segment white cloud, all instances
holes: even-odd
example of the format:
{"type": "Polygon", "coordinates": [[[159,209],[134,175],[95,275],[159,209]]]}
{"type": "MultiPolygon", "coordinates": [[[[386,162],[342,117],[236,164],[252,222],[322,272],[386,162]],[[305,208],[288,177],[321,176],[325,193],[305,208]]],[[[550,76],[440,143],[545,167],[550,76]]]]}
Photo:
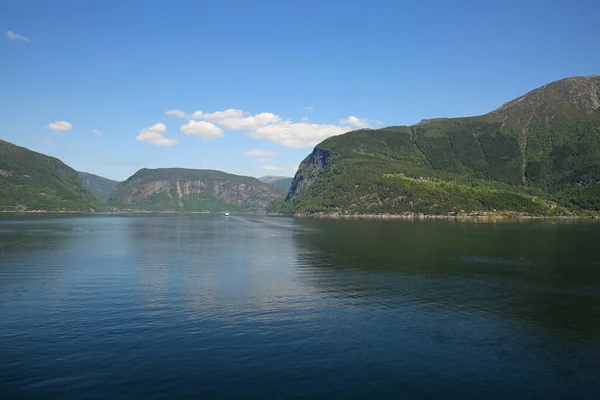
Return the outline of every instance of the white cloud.
{"type": "Polygon", "coordinates": [[[257,156],[261,157],[268,156],[275,156],[279,155],[279,152],[273,151],[269,151],[255,148],[255,149],[248,150],[244,150],[241,154],[248,156],[257,156]]]}
{"type": "Polygon", "coordinates": [[[284,167],[267,165],[263,165],[261,168],[264,170],[271,171],[284,171],[287,169],[284,167]]]}
{"type": "Polygon", "coordinates": [[[272,113],[261,113],[248,116],[244,116],[243,110],[229,109],[228,110],[215,112],[206,114],[198,111],[194,114],[201,113],[200,118],[217,124],[233,130],[253,130],[270,124],[280,122],[280,117],[272,113]]]}
{"type": "Polygon", "coordinates": [[[370,126],[368,119],[361,119],[355,116],[350,116],[346,119],[339,120],[342,125],[350,125],[357,128],[371,128],[371,124],[370,126]]]}
{"type": "Polygon", "coordinates": [[[306,123],[294,123],[291,121],[282,121],[282,122],[262,127],[255,130],[249,133],[250,136],[257,139],[267,139],[284,146],[297,148],[312,147],[329,137],[341,134],[351,130],[349,127],[342,127],[335,125],[325,125],[306,123]]]}
{"type": "Polygon", "coordinates": [[[186,114],[185,118],[190,119],[196,119],[194,120],[202,119],[203,115],[204,115],[202,111],[195,111],[195,112],[189,115],[186,114]]]}
{"type": "Polygon", "coordinates": [[[279,166],[265,165],[261,166],[262,170],[273,171],[289,171],[296,172],[299,166],[298,164],[289,164],[285,166],[279,166]]]}
{"type": "Polygon", "coordinates": [[[96,135],[100,135],[102,134],[101,131],[95,129],[91,131],[93,132],[91,133],[94,133],[96,135]]]}
{"type": "Polygon", "coordinates": [[[165,115],[169,115],[179,117],[177,118],[182,118],[186,117],[186,113],[180,110],[169,110],[165,112],[165,115]]]}
{"type": "Polygon", "coordinates": [[[140,133],[136,138],[138,141],[147,142],[157,146],[166,147],[173,146],[178,143],[176,140],[170,139],[163,136],[167,129],[167,127],[162,123],[158,123],[153,126],[148,128],[141,129],[139,132],[140,133]]]}
{"type": "Polygon", "coordinates": [[[265,163],[263,162],[268,162],[271,160],[268,158],[258,158],[257,161],[260,162],[265,163]]]}
{"type": "Polygon", "coordinates": [[[53,144],[54,143],[54,139],[50,137],[46,138],[45,137],[44,141],[49,144],[53,144]]]}
{"type": "Polygon", "coordinates": [[[252,130],[272,123],[276,123],[280,121],[280,117],[272,113],[262,113],[251,115],[240,110],[234,109],[229,109],[222,111],[218,111],[211,113],[204,113],[201,111],[196,111],[191,114],[188,114],[181,110],[169,110],[164,113],[170,115],[191,120],[202,120],[212,122],[226,128],[234,130],[252,130]]]}
{"type": "MultiPolygon", "coordinates": [[[[198,130],[202,132],[197,136],[204,138],[204,130],[209,131],[208,137],[213,138],[223,136],[222,130],[216,131],[222,128],[234,130],[246,131],[248,136],[258,139],[266,139],[287,147],[301,148],[312,147],[327,138],[344,133],[357,128],[371,128],[368,120],[353,116],[340,120],[340,125],[328,124],[318,124],[310,123],[308,117],[302,118],[302,122],[294,122],[283,118],[273,113],[265,112],[252,115],[236,108],[208,113],[200,111],[195,111],[192,115],[180,110],[168,110],[166,114],[192,120],[186,125],[182,126],[181,131],[187,134],[193,134],[192,131],[198,130]],[[190,125],[197,127],[193,129],[190,125]],[[198,125],[202,123],[202,128],[198,125]]],[[[313,107],[304,107],[309,110],[313,107]]]]}
{"type": "Polygon", "coordinates": [[[314,109],[313,106],[306,106],[301,108],[304,110],[311,111],[314,109]]]}
{"type": "Polygon", "coordinates": [[[49,124],[45,126],[55,132],[65,131],[68,131],[72,129],[72,124],[66,121],[56,121],[49,124]]]}
{"type": "Polygon", "coordinates": [[[15,41],[22,41],[29,42],[30,40],[29,38],[18,34],[12,31],[6,31],[6,36],[8,40],[15,41]]]}
{"type": "Polygon", "coordinates": [[[190,120],[187,124],[180,127],[181,132],[187,135],[191,135],[198,138],[205,140],[213,140],[220,137],[224,136],[223,130],[217,126],[212,123],[205,121],[200,121],[190,120]]]}

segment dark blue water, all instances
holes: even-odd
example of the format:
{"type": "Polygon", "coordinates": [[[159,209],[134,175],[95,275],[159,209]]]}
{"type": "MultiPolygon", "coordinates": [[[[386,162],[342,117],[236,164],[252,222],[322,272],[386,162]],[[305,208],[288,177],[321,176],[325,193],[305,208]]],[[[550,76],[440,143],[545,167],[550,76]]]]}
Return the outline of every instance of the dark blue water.
{"type": "Polygon", "coordinates": [[[547,398],[598,399],[600,388],[600,223],[546,222],[482,224],[441,221],[342,221],[246,216],[52,216],[0,216],[0,398],[258,398],[547,398]]]}

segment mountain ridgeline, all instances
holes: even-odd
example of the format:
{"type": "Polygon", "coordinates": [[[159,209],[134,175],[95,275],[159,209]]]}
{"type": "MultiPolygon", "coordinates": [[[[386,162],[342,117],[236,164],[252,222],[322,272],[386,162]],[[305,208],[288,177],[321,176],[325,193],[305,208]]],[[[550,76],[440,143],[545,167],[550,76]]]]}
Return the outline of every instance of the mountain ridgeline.
{"type": "Polygon", "coordinates": [[[276,210],[287,213],[338,213],[342,214],[415,213],[440,214],[505,211],[542,215],[556,215],[600,210],[600,76],[567,78],[541,87],[505,104],[493,112],[475,117],[424,120],[414,126],[397,126],[374,130],[359,130],[326,139],[301,163],[285,201],[277,204],[276,210]]]}
{"type": "Polygon", "coordinates": [[[260,212],[264,211],[276,200],[280,199],[284,196],[274,187],[251,177],[239,176],[213,170],[200,170],[176,168],[165,168],[163,169],[142,169],[116,187],[110,196],[109,204],[122,209],[152,211],[183,211],[204,212],[233,211],[260,212]]]}
{"type": "Polygon", "coordinates": [[[0,211],[14,211],[47,210],[57,211],[70,210],[89,211],[98,207],[97,202],[91,192],[87,190],[81,182],[77,171],[68,166],[58,159],[0,140],[0,211]]]}
{"type": "Polygon", "coordinates": [[[0,140],[0,211],[93,211],[97,210],[152,211],[233,211],[264,212],[274,200],[283,199],[283,193],[274,186],[261,182],[254,178],[234,175],[212,170],[199,170],[175,168],[165,169],[142,169],[125,181],[120,183],[95,175],[77,171],[55,158],[0,140]]]}

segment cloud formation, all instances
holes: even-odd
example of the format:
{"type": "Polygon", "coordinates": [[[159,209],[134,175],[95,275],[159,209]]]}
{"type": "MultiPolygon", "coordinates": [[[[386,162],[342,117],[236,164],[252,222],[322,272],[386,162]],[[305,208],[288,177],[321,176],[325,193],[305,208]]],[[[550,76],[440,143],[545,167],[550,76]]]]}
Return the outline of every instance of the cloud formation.
{"type": "Polygon", "coordinates": [[[91,131],[93,132],[92,133],[96,135],[100,135],[102,134],[101,131],[95,129],[91,131]]]}
{"type": "MultiPolygon", "coordinates": [[[[307,117],[303,118],[301,122],[294,122],[288,119],[284,119],[276,114],[268,112],[259,113],[254,115],[237,109],[229,109],[210,113],[199,111],[189,114],[181,110],[169,110],[165,114],[184,119],[190,119],[189,123],[181,127],[181,132],[191,131],[190,124],[196,125],[203,121],[211,123],[211,127],[220,127],[228,129],[246,132],[248,136],[257,139],[266,139],[287,147],[301,148],[312,147],[326,138],[344,133],[357,128],[371,128],[368,120],[353,116],[340,120],[340,125],[310,123],[307,117]]],[[[219,135],[213,133],[215,138],[223,136],[222,129],[219,135]]],[[[215,128],[211,128],[213,132],[217,132],[215,128]]],[[[203,127],[208,129],[208,124],[203,127]]]]}
{"type": "Polygon", "coordinates": [[[15,41],[22,41],[29,42],[30,40],[29,38],[18,34],[14,32],[9,30],[10,31],[6,31],[6,36],[8,40],[15,41]]]}
{"type": "Polygon", "coordinates": [[[264,165],[261,167],[263,170],[272,171],[284,171],[287,169],[284,167],[278,166],[264,165]]]}
{"type": "Polygon", "coordinates": [[[72,129],[72,125],[70,122],[64,121],[56,121],[50,123],[45,126],[55,132],[68,131],[72,129]]]}
{"type": "Polygon", "coordinates": [[[169,110],[165,112],[165,115],[169,115],[174,116],[181,118],[183,118],[186,116],[185,112],[184,112],[180,110],[169,110]]]}
{"type": "Polygon", "coordinates": [[[290,171],[295,173],[297,170],[299,165],[297,164],[288,164],[284,166],[263,165],[261,168],[264,170],[271,171],[282,171],[280,172],[286,171],[290,171]]]}
{"type": "Polygon", "coordinates": [[[136,138],[138,141],[147,142],[154,145],[164,147],[168,147],[173,146],[178,143],[177,141],[163,136],[163,134],[167,131],[167,127],[162,123],[157,123],[151,127],[142,129],[139,132],[139,134],[136,138]]]}
{"type": "Polygon", "coordinates": [[[372,128],[370,124],[368,119],[362,119],[355,116],[350,116],[346,119],[339,120],[342,125],[348,125],[361,129],[368,128],[372,128]]]}
{"type": "Polygon", "coordinates": [[[214,124],[210,122],[204,121],[200,121],[191,120],[187,124],[180,127],[180,131],[185,134],[194,136],[203,140],[213,140],[220,137],[224,136],[223,130],[214,124]]]}
{"type": "Polygon", "coordinates": [[[334,125],[305,123],[306,122],[296,123],[289,121],[282,121],[282,122],[262,127],[250,132],[248,136],[258,139],[266,139],[287,147],[299,148],[312,147],[329,137],[341,134],[351,130],[351,128],[334,125]]]}
{"type": "Polygon", "coordinates": [[[49,144],[53,144],[54,143],[54,139],[51,137],[47,137],[49,138],[45,138],[44,141],[49,144]]]}
{"type": "MultiPolygon", "coordinates": [[[[279,122],[280,118],[276,115],[272,113],[262,113],[248,116],[244,116],[243,110],[229,109],[224,111],[219,111],[207,114],[201,114],[201,118],[218,124],[227,128],[234,130],[254,130],[266,125],[279,122]]],[[[195,114],[201,112],[197,111],[195,114]]]]}
{"type": "Polygon", "coordinates": [[[275,156],[279,155],[279,152],[275,151],[271,151],[260,149],[254,148],[256,149],[245,150],[241,153],[244,155],[249,156],[256,156],[260,157],[271,156],[275,156]]]}

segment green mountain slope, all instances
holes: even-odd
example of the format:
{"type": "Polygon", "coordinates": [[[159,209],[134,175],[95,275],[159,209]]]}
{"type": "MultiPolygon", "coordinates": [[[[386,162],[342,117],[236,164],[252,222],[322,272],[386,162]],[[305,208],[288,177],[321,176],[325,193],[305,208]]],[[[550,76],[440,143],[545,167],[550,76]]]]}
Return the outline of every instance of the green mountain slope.
{"type": "Polygon", "coordinates": [[[288,193],[292,183],[293,179],[294,178],[282,178],[284,179],[279,179],[272,182],[271,181],[271,185],[275,187],[283,193],[284,195],[288,193]]]}
{"type": "Polygon", "coordinates": [[[0,210],[7,211],[50,210],[66,210],[70,211],[95,209],[98,205],[93,196],[81,183],[77,172],[56,158],[47,156],[7,142],[0,140],[0,210]]]}
{"type": "Polygon", "coordinates": [[[110,203],[121,208],[130,209],[162,211],[264,211],[273,201],[284,197],[277,189],[254,178],[234,175],[214,170],[201,170],[174,168],[167,169],[142,169],[116,187],[110,197],[110,203]]]}
{"type": "Polygon", "coordinates": [[[107,203],[109,199],[110,195],[114,189],[119,183],[118,181],[114,181],[103,177],[88,173],[84,172],[77,172],[79,179],[82,184],[99,202],[103,203],[107,203]]]}
{"type": "Polygon", "coordinates": [[[292,184],[293,178],[289,177],[277,176],[264,176],[257,179],[263,182],[269,184],[275,187],[281,191],[284,195],[287,194],[292,184]]]}
{"type": "Polygon", "coordinates": [[[475,117],[425,120],[416,125],[354,131],[325,140],[302,162],[281,210],[290,212],[391,213],[420,212],[438,214],[442,213],[502,210],[536,214],[564,213],[570,210],[600,210],[600,76],[567,78],[538,88],[486,115],[475,117]]]}

